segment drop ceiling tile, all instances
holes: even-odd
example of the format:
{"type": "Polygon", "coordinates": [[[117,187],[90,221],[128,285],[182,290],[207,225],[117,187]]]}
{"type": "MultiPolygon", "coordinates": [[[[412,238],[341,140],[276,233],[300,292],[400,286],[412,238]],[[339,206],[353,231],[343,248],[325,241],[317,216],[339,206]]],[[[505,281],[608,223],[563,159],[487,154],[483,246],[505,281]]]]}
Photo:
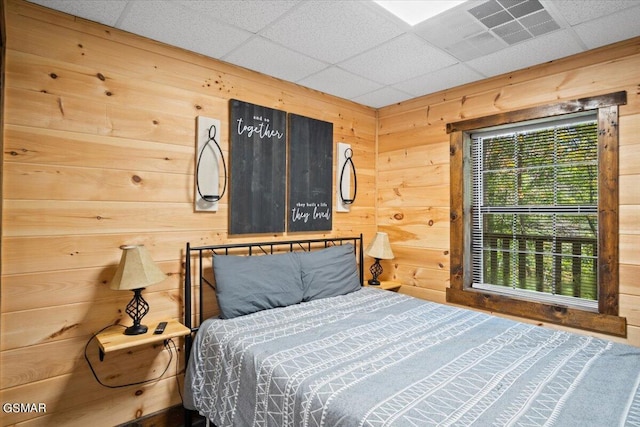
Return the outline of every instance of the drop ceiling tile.
{"type": "Polygon", "coordinates": [[[401,102],[411,97],[412,96],[408,94],[390,87],[383,87],[383,88],[352,99],[352,101],[375,108],[380,108],[401,102]]]}
{"type": "Polygon", "coordinates": [[[178,0],[177,3],[187,8],[198,11],[219,22],[224,22],[253,33],[256,33],[277,19],[294,6],[299,3],[299,0],[246,0],[240,1],[218,0],[178,0]]]}
{"type": "MultiPolygon", "coordinates": [[[[563,0],[552,2],[552,6],[560,12],[571,26],[575,25],[612,14],[633,7],[638,7],[639,3],[638,0],[608,0],[604,1],[600,0],[563,0]]],[[[609,31],[609,28],[605,29],[601,28],[598,30],[604,32],[609,31]]]]}
{"type": "Polygon", "coordinates": [[[507,48],[486,56],[471,60],[466,64],[487,77],[502,74],[510,71],[522,69],[530,66],[547,62],[577,53],[583,50],[573,35],[570,30],[559,30],[521,43],[507,48]]]}
{"type": "Polygon", "coordinates": [[[298,84],[330,94],[349,99],[380,89],[383,86],[379,84],[353,74],[334,66],[332,66],[301,80],[297,81],[298,84]]]}
{"type": "Polygon", "coordinates": [[[401,34],[403,30],[396,24],[384,18],[359,2],[349,1],[320,1],[314,0],[303,2],[279,20],[277,26],[269,26],[262,31],[261,35],[291,49],[330,63],[334,64],[373,47],[401,34]]]}
{"type": "Polygon", "coordinates": [[[202,14],[183,7],[171,1],[134,1],[130,3],[130,7],[124,15],[118,27],[125,30],[162,42],[213,57],[218,58],[231,51],[249,38],[251,33],[220,23],[213,23],[202,14]]]}
{"type": "Polygon", "coordinates": [[[96,0],[89,3],[75,0],[29,0],[33,3],[61,11],[66,13],[113,27],[118,20],[121,14],[127,5],[127,0],[96,0]]]}
{"type": "Polygon", "coordinates": [[[431,46],[422,39],[412,34],[405,34],[338,65],[353,73],[361,75],[374,81],[387,85],[410,79],[451,65],[457,62],[455,58],[431,46]]]}
{"type": "Polygon", "coordinates": [[[290,81],[297,81],[303,78],[319,71],[327,67],[327,64],[278,45],[261,37],[254,37],[221,59],[240,66],[282,79],[290,81]]]}
{"type": "Polygon", "coordinates": [[[411,94],[416,97],[426,94],[432,93],[451,88],[482,79],[484,76],[468,67],[463,64],[455,64],[455,65],[403,82],[397,83],[392,87],[411,94]]]}
{"type": "Polygon", "coordinates": [[[591,49],[606,45],[618,41],[640,36],[640,2],[636,2],[637,6],[600,19],[598,19],[573,27],[575,31],[588,48],[591,49]]]}

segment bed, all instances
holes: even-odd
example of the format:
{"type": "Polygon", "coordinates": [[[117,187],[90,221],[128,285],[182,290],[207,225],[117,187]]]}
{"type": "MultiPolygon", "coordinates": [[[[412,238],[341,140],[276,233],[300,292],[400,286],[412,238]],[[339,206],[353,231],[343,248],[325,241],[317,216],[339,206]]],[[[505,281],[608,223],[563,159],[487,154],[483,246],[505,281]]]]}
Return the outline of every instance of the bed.
{"type": "Polygon", "coordinates": [[[600,339],[517,322],[484,313],[425,301],[408,296],[363,285],[362,236],[354,238],[253,244],[187,248],[185,322],[196,334],[189,343],[184,399],[185,408],[198,411],[216,426],[460,426],[516,425],[533,426],[640,426],[640,348],[600,339]],[[202,301],[202,296],[191,296],[191,288],[198,289],[214,287],[221,310],[220,316],[193,315],[191,299],[202,301]],[[229,253],[238,250],[262,257],[237,256],[229,253]],[[194,274],[190,264],[198,266],[194,274]]]}

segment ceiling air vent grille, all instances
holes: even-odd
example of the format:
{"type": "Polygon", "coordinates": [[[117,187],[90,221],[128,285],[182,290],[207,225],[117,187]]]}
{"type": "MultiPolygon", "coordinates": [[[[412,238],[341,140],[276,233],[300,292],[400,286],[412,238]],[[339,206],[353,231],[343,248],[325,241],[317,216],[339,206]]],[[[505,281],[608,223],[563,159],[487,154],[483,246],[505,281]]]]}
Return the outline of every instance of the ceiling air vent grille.
{"type": "Polygon", "coordinates": [[[485,26],[493,33],[510,45],[545,34],[560,28],[560,26],[544,8],[538,0],[490,0],[468,10],[468,12],[485,26]]]}

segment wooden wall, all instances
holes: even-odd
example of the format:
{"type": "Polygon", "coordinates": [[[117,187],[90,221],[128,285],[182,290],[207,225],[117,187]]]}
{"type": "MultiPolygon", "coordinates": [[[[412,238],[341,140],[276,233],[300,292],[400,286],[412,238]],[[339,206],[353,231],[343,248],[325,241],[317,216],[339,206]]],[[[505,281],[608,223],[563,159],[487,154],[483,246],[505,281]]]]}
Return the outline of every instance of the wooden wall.
{"type": "Polygon", "coordinates": [[[620,108],[620,174],[619,178],[620,214],[620,314],[628,319],[628,343],[640,346],[640,214],[640,94],[640,37],[579,55],[430,95],[379,110],[378,133],[378,222],[380,230],[388,232],[396,257],[393,261],[393,276],[404,283],[403,292],[439,302],[445,302],[445,290],[449,285],[449,138],[445,130],[446,123],[479,117],[567,100],[627,90],[628,104],[620,108]]]}
{"type": "MultiPolygon", "coordinates": [[[[228,211],[224,198],[218,213],[194,213],[195,116],[220,118],[224,130],[228,125],[228,99],[234,98],[334,123],[334,140],[352,144],[358,175],[358,199],[350,214],[335,213],[331,235],[364,233],[367,240],[378,229],[389,233],[396,259],[384,262],[384,279],[396,278],[404,283],[403,292],[444,303],[449,277],[449,144],[445,123],[569,99],[626,89],[629,103],[621,108],[620,213],[621,314],[629,320],[629,343],[640,345],[640,263],[640,137],[640,39],[412,100],[376,111],[236,67],[17,0],[2,0],[5,21],[6,51],[1,64],[5,71],[3,88],[2,231],[0,345],[0,402],[46,403],[47,413],[2,414],[2,425],[34,426],[45,425],[111,426],[181,403],[175,373],[182,368],[183,354],[162,379],[150,385],[112,389],[98,385],[84,360],[84,347],[92,334],[108,324],[131,321],[122,312],[131,295],[109,290],[107,285],[120,257],[119,245],[143,242],[170,279],[144,292],[152,307],[147,324],[165,317],[181,318],[182,251],[187,240],[197,244],[262,238],[266,236],[231,238],[227,235],[228,211]]],[[[156,377],[166,365],[170,354],[160,347],[149,346],[98,360],[93,342],[88,352],[99,376],[112,384],[156,377]]],[[[228,146],[226,133],[221,144],[228,146]]]]}
{"type": "MultiPolygon", "coordinates": [[[[36,426],[46,425],[111,426],[181,403],[175,373],[183,367],[183,355],[160,380],[150,385],[112,389],[100,386],[93,377],[84,358],[84,348],[91,335],[107,325],[119,322],[131,324],[123,310],[132,293],[112,291],[107,285],[120,258],[122,244],[144,243],[169,279],[144,291],[152,309],[143,322],[151,326],[162,318],[181,318],[184,242],[197,244],[274,238],[266,235],[234,238],[227,235],[228,213],[226,196],[217,213],[194,212],[195,127],[197,115],[221,119],[223,150],[228,151],[228,99],[233,98],[333,123],[334,141],[351,143],[358,172],[358,198],[350,213],[335,213],[331,233],[296,233],[295,237],[365,234],[366,240],[375,233],[375,167],[376,111],[362,106],[116,30],[18,0],[3,0],[6,38],[4,101],[2,231],[1,337],[0,342],[1,402],[46,403],[47,413],[1,414],[1,425],[36,426]]],[[[99,363],[94,342],[88,352],[99,376],[112,385],[157,377],[168,363],[169,353],[161,347],[148,346],[110,355],[99,363]]]]}

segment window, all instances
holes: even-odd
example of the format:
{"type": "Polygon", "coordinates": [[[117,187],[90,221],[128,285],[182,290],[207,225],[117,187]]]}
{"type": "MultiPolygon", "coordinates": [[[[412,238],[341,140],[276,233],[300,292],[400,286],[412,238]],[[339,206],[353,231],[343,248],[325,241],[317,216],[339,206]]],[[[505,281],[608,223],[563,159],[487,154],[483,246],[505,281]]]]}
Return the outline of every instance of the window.
{"type": "Polygon", "coordinates": [[[471,157],[472,230],[471,253],[474,267],[472,273],[474,288],[517,295],[525,298],[597,309],[597,242],[598,222],[597,123],[595,113],[547,122],[535,123],[471,134],[471,157]]]}
{"type": "Polygon", "coordinates": [[[450,124],[446,127],[451,135],[451,286],[447,290],[447,301],[479,308],[622,336],[626,335],[626,319],[618,317],[617,178],[618,105],[626,103],[626,92],[618,93],[450,124]]]}

